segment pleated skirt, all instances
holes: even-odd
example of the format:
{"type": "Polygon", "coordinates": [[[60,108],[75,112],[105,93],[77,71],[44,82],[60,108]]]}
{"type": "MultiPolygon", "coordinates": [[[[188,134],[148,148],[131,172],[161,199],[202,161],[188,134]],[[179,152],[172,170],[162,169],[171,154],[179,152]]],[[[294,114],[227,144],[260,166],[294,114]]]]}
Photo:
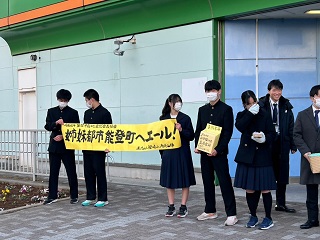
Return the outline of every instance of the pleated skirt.
{"type": "Polygon", "coordinates": [[[191,186],[196,184],[193,164],[190,149],[188,145],[187,148],[182,147],[177,149],[165,150],[163,151],[161,168],[160,177],[160,186],[172,189],[183,188],[187,188],[191,186]]]}
{"type": "Polygon", "coordinates": [[[273,168],[272,166],[260,167],[253,167],[242,163],[238,163],[236,170],[236,172],[234,182],[234,187],[249,190],[254,190],[258,191],[267,190],[276,190],[277,187],[274,173],[273,168]]]}

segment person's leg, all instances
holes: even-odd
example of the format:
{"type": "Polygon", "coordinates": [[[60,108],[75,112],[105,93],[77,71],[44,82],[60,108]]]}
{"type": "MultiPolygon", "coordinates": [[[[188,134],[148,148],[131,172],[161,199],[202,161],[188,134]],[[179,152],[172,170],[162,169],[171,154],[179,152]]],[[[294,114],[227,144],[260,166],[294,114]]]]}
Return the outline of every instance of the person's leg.
{"type": "Polygon", "coordinates": [[[167,193],[169,205],[174,205],[175,193],[175,189],[173,189],[167,188],[167,193]]]}
{"type": "Polygon", "coordinates": [[[78,198],[78,182],[77,178],[76,167],[74,151],[69,151],[69,149],[66,153],[62,154],[62,161],[66,169],[70,190],[70,198],[73,199],[78,198]]]}
{"type": "Polygon", "coordinates": [[[177,214],[178,218],[183,218],[187,216],[188,214],[188,212],[186,204],[188,199],[189,193],[189,188],[182,188],[182,194],[181,205],[179,209],[178,216],[177,214]]]}
{"type": "Polygon", "coordinates": [[[58,185],[58,181],[59,173],[61,165],[61,155],[59,154],[53,153],[49,153],[50,174],[49,177],[49,190],[48,199],[57,199],[58,185]]]}
{"type": "Polygon", "coordinates": [[[215,180],[214,175],[214,170],[212,162],[212,158],[205,155],[206,154],[201,154],[201,170],[203,182],[204,189],[205,205],[204,213],[215,213],[216,211],[215,189],[214,180],[215,180]]]}
{"type": "Polygon", "coordinates": [[[176,210],[174,205],[175,193],[175,189],[173,189],[167,188],[167,195],[169,204],[168,209],[168,210],[165,216],[167,217],[171,217],[175,215],[176,214],[176,210]]]}
{"type": "Polygon", "coordinates": [[[260,191],[248,190],[246,190],[246,198],[249,210],[251,215],[247,224],[246,225],[247,228],[251,228],[255,227],[258,223],[258,219],[256,213],[257,208],[260,197],[260,191]]]}
{"type": "Polygon", "coordinates": [[[231,179],[229,172],[228,159],[225,157],[221,157],[219,158],[215,158],[213,161],[214,168],[216,172],[218,179],[219,179],[220,187],[223,199],[225,206],[225,210],[228,217],[230,216],[234,216],[237,214],[236,209],[236,204],[234,192],[231,179]]]}
{"type": "Polygon", "coordinates": [[[265,211],[265,217],[261,223],[259,227],[262,230],[266,230],[274,226],[274,224],[271,217],[272,199],[271,193],[270,190],[263,190],[262,193],[263,200],[265,211]]]}
{"type": "Polygon", "coordinates": [[[106,154],[103,152],[99,152],[95,154],[94,155],[93,164],[94,170],[96,174],[97,180],[98,200],[99,201],[108,201],[107,192],[107,181],[106,177],[105,160],[106,154]]]}
{"type": "Polygon", "coordinates": [[[308,215],[308,220],[313,221],[318,221],[319,210],[318,203],[318,184],[308,184],[306,185],[307,193],[307,198],[306,203],[308,215]]]}
{"type": "Polygon", "coordinates": [[[272,202],[272,196],[270,191],[266,190],[265,190],[261,192],[263,193],[262,194],[264,206],[265,212],[265,216],[271,220],[272,220],[271,216],[272,202]]]}
{"type": "Polygon", "coordinates": [[[182,196],[181,205],[186,205],[189,195],[189,188],[182,188],[182,196]]]}
{"type": "Polygon", "coordinates": [[[285,206],[286,199],[285,198],[286,188],[286,184],[284,184],[278,181],[277,183],[276,198],[276,202],[277,206],[285,206]]]}
{"type": "Polygon", "coordinates": [[[260,191],[246,190],[246,198],[248,206],[248,207],[250,211],[251,216],[257,217],[256,214],[256,212],[260,197],[260,191]]]}
{"type": "Polygon", "coordinates": [[[93,157],[92,159],[93,154],[91,154],[83,153],[83,154],[84,174],[86,186],[87,193],[86,196],[87,200],[95,200],[96,198],[96,179],[94,170],[93,165],[93,157]]]}

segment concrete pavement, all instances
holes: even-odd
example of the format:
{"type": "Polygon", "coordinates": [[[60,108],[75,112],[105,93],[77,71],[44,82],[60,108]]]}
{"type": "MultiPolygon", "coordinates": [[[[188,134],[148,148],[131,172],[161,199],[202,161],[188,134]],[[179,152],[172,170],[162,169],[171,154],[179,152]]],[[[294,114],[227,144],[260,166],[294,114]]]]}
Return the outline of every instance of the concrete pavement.
{"type": "MultiPolygon", "coordinates": [[[[235,226],[227,227],[223,225],[226,218],[222,197],[217,186],[217,210],[219,215],[217,219],[198,222],[195,218],[203,212],[204,204],[203,190],[202,185],[192,186],[188,203],[189,214],[184,220],[176,217],[168,218],[164,217],[167,207],[166,191],[158,185],[158,181],[112,178],[112,182],[108,183],[109,205],[102,208],[88,207],[82,207],[80,203],[86,196],[80,196],[80,201],[77,205],[70,205],[68,198],[49,205],[38,205],[7,213],[3,212],[0,216],[0,239],[12,239],[16,240],[39,239],[43,240],[64,239],[158,239],[226,239],[232,240],[267,239],[320,239],[320,228],[318,227],[307,230],[300,230],[299,225],[305,222],[307,217],[305,203],[305,187],[298,184],[290,184],[288,190],[288,206],[295,208],[298,213],[292,214],[273,211],[272,215],[275,226],[268,230],[259,230],[258,228],[248,229],[244,227],[248,219],[249,215],[243,190],[235,189],[239,222],[235,226]]],[[[258,209],[258,215],[260,222],[264,216],[263,204],[261,199],[258,209]]],[[[176,205],[178,208],[181,197],[181,191],[177,191],[177,198],[176,205]]],[[[84,183],[80,180],[80,189],[84,190],[84,183]]],[[[47,185],[46,180],[36,183],[47,185]]],[[[64,179],[61,184],[65,186],[66,181],[64,179]]],[[[17,182],[22,179],[12,179],[17,182]]]]}

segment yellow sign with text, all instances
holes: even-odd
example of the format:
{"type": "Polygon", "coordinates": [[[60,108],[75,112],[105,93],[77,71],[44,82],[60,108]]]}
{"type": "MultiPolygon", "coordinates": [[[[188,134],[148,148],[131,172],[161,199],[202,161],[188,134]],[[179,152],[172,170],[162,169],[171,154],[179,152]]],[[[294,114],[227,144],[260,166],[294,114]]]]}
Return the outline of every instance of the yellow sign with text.
{"type": "Polygon", "coordinates": [[[222,127],[214,125],[208,123],[206,127],[203,131],[201,131],[199,139],[197,146],[197,149],[204,152],[211,154],[213,150],[217,145],[221,134],[222,128],[222,127]]]}
{"type": "Polygon", "coordinates": [[[179,132],[175,127],[176,120],[174,119],[165,120],[146,124],[75,124],[67,123],[62,126],[62,131],[65,144],[67,149],[104,151],[106,149],[112,151],[142,151],[161,150],[172,149],[181,147],[181,141],[179,132]]]}

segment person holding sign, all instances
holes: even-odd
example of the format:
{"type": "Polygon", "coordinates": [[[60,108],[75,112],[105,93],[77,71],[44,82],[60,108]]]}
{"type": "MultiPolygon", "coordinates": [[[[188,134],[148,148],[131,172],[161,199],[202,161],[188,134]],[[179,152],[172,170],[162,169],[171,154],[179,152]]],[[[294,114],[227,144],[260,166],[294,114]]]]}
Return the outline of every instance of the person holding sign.
{"type": "MultiPolygon", "coordinates": [[[[82,206],[88,206],[92,204],[96,198],[96,181],[97,183],[98,197],[98,201],[93,205],[96,207],[102,207],[108,204],[107,191],[107,183],[105,165],[106,152],[109,150],[103,151],[95,151],[83,150],[83,155],[84,173],[87,192],[86,200],[82,202],[82,206]]],[[[99,99],[99,95],[97,91],[93,89],[89,89],[83,95],[86,101],[86,105],[89,109],[85,111],[84,116],[84,123],[91,124],[112,124],[112,120],[110,112],[100,104],[99,99]]]]}
{"type": "Polygon", "coordinates": [[[312,105],[298,113],[297,118],[294,125],[293,136],[295,144],[301,154],[300,181],[300,185],[306,185],[306,190],[307,194],[306,198],[307,216],[308,217],[306,222],[299,227],[302,229],[308,229],[319,226],[319,195],[320,173],[314,173],[311,171],[310,158],[310,153],[320,153],[319,129],[320,121],[319,123],[320,111],[320,85],[316,85],[311,88],[309,94],[312,105]]]}
{"type": "Polygon", "coordinates": [[[260,230],[265,230],[274,226],[271,216],[272,202],[272,196],[270,190],[274,190],[277,188],[276,181],[273,169],[273,164],[271,151],[272,143],[276,133],[272,121],[270,114],[265,110],[260,108],[257,103],[257,99],[253,91],[249,90],[242,93],[241,97],[244,108],[245,109],[237,114],[235,126],[241,133],[240,143],[235,158],[235,162],[237,162],[237,167],[234,182],[234,186],[246,190],[246,199],[251,215],[246,227],[248,228],[252,228],[258,225],[258,218],[256,214],[257,207],[262,193],[265,212],[265,217],[259,226],[260,230]]]}
{"type": "Polygon", "coordinates": [[[200,221],[210,219],[214,219],[218,217],[216,210],[215,188],[214,179],[215,181],[214,172],[216,172],[219,182],[227,216],[227,220],[225,221],[225,225],[233,225],[237,223],[236,212],[236,204],[234,192],[231,179],[229,172],[229,168],[227,156],[228,152],[228,145],[232,135],[233,129],[233,122],[234,124],[232,107],[224,103],[220,100],[221,92],[221,86],[219,82],[215,80],[211,80],[206,82],[204,87],[209,103],[199,108],[198,115],[197,124],[195,132],[195,146],[198,146],[198,144],[201,132],[206,128],[208,123],[222,128],[220,136],[217,144],[214,148],[211,153],[208,153],[195,149],[195,153],[201,154],[201,169],[204,188],[204,193],[206,205],[203,213],[196,218],[200,221]]]}
{"type": "Polygon", "coordinates": [[[68,104],[72,96],[71,92],[64,89],[60,89],[56,94],[58,102],[58,106],[48,109],[47,113],[46,122],[44,128],[49,131],[51,131],[49,146],[48,150],[49,152],[49,163],[50,167],[49,184],[49,189],[48,198],[44,201],[44,205],[49,204],[56,202],[57,198],[58,186],[58,181],[59,173],[62,161],[65,167],[67,173],[70,190],[70,203],[74,204],[78,202],[78,183],[76,170],[75,157],[74,150],[70,150],[66,149],[63,138],[61,130],[61,126],[65,123],[80,123],[78,112],[74,109],[68,106],[68,104]]]}
{"type": "Polygon", "coordinates": [[[196,184],[193,165],[190,148],[190,143],[194,138],[194,131],[190,117],[180,111],[182,106],[182,98],[177,94],[171,94],[166,100],[160,118],[162,120],[176,118],[175,129],[179,131],[181,140],[181,147],[179,148],[160,151],[162,160],[160,178],[160,185],[167,188],[167,192],[169,204],[167,212],[165,216],[170,218],[176,214],[174,203],[175,193],[175,189],[182,188],[182,195],[181,206],[176,217],[183,218],[187,216],[188,212],[186,204],[189,196],[189,187],[196,184]]]}

